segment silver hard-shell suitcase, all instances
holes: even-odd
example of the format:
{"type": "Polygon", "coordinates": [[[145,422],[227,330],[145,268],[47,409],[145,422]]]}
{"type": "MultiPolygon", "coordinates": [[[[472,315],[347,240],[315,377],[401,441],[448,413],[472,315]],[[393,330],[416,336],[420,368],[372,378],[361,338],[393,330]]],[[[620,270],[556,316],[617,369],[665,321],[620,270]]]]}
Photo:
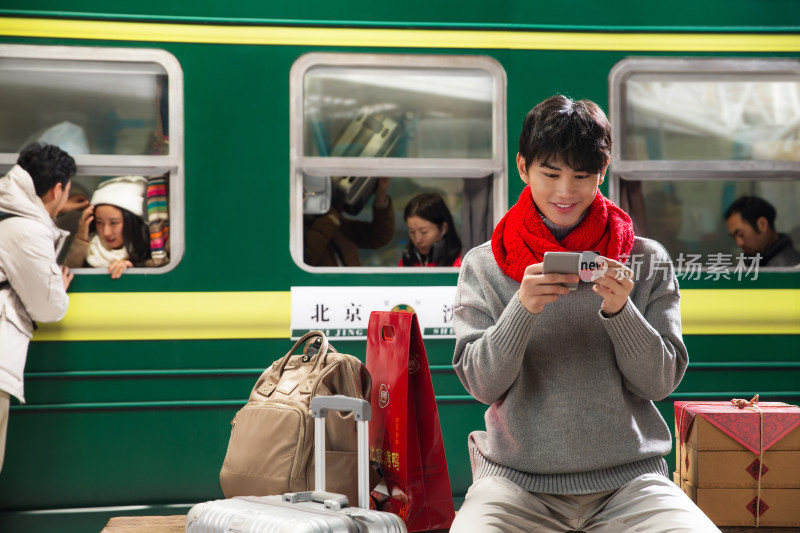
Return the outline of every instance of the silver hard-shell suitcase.
{"type": "Polygon", "coordinates": [[[312,399],[311,408],[315,421],[315,491],[288,493],[281,496],[249,497],[238,497],[201,503],[192,507],[186,516],[186,533],[323,533],[327,532],[334,533],[406,533],[405,523],[395,514],[368,509],[368,422],[371,417],[371,405],[365,400],[339,395],[329,396],[319,396],[312,399]],[[329,410],[353,411],[358,433],[358,489],[359,507],[349,507],[347,497],[343,495],[325,492],[325,419],[329,410]]]}
{"type": "MultiPolygon", "coordinates": [[[[348,125],[337,140],[331,154],[337,157],[381,157],[398,156],[396,147],[403,144],[400,140],[405,136],[413,134],[412,128],[416,115],[411,111],[395,116],[391,116],[382,112],[371,111],[366,107],[359,110],[355,117],[348,125]]],[[[335,176],[331,178],[334,198],[340,209],[353,216],[358,215],[375,192],[379,177],[352,176],[335,176]]]]}

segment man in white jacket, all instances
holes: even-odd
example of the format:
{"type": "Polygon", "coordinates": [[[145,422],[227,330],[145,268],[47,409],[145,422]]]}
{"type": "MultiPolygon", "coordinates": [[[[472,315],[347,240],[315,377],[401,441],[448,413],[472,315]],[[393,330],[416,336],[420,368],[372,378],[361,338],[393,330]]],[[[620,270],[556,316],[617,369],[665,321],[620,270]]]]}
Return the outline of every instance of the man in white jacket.
{"type": "Polygon", "coordinates": [[[66,313],[69,301],[66,291],[72,279],[72,274],[68,269],[57,264],[58,253],[68,233],[58,228],[52,220],[67,204],[72,177],[76,174],[76,166],[72,157],[58,147],[42,143],[35,143],[24,148],[20,154],[16,164],[0,181],[0,469],[2,466],[6,439],[10,394],[24,402],[23,374],[29,341],[35,328],[34,321],[49,322],[60,320],[66,313]]]}

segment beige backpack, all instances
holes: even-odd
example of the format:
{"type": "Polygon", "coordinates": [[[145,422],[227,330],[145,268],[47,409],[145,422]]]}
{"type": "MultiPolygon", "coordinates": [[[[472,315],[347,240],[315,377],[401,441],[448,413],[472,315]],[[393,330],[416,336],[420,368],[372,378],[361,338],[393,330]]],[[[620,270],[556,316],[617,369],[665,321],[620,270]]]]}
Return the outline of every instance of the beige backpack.
{"type": "MultiPolygon", "coordinates": [[[[341,394],[370,401],[371,378],[363,363],[354,356],[336,352],[321,331],[311,331],[298,340],[289,352],[264,372],[255,384],[247,404],[234,416],[227,453],[220,474],[221,487],[226,497],[276,495],[293,492],[313,490],[314,478],[314,425],[310,407],[313,396],[341,394]],[[307,344],[302,355],[293,355],[299,346],[310,338],[315,340],[307,344]]],[[[357,434],[352,412],[344,414],[337,411],[329,414],[326,426],[326,467],[327,491],[347,495],[350,502],[357,502],[357,434]]]]}

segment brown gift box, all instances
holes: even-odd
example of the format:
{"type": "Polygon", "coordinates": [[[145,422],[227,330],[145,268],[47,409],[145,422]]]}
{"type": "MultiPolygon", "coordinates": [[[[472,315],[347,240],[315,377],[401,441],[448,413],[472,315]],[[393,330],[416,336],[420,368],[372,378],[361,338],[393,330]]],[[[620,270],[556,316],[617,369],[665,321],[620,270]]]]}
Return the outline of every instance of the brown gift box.
{"type": "MultiPolygon", "coordinates": [[[[684,480],[683,490],[705,513],[717,526],[755,526],[755,512],[758,489],[701,489],[684,480]]],[[[791,527],[800,525],[800,489],[761,489],[761,514],[758,526],[765,527],[791,527]]]]}
{"type": "Polygon", "coordinates": [[[741,409],[728,402],[675,402],[676,438],[676,471],[673,478],[717,526],[800,526],[800,407],[778,402],[765,402],[741,409]]]}

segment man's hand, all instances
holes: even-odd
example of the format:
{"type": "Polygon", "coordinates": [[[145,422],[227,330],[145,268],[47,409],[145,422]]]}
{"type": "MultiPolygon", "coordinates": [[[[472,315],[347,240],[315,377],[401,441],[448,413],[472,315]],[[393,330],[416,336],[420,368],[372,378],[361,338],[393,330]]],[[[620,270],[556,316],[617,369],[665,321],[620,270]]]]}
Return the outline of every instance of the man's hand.
{"type": "Polygon", "coordinates": [[[85,208],[89,206],[89,198],[85,195],[81,194],[77,194],[69,197],[67,201],[60,211],[59,214],[80,210],[85,208]]]}
{"type": "Polygon", "coordinates": [[[525,270],[518,294],[521,304],[530,312],[536,314],[541,313],[545,305],[554,302],[561,296],[570,293],[569,288],[562,284],[579,282],[579,275],[554,273],[543,274],[542,262],[528,266],[525,270]]]}
{"type": "Polygon", "coordinates": [[[620,312],[627,302],[628,297],[634,286],[632,279],[633,275],[631,269],[616,261],[603,257],[602,260],[605,261],[608,267],[604,275],[594,280],[593,290],[604,299],[600,309],[608,316],[612,316],[620,312]]]}
{"type": "Polygon", "coordinates": [[[67,290],[74,276],[74,275],[66,265],[60,265],[61,270],[62,274],[62,280],[65,290],[67,290]]]}

